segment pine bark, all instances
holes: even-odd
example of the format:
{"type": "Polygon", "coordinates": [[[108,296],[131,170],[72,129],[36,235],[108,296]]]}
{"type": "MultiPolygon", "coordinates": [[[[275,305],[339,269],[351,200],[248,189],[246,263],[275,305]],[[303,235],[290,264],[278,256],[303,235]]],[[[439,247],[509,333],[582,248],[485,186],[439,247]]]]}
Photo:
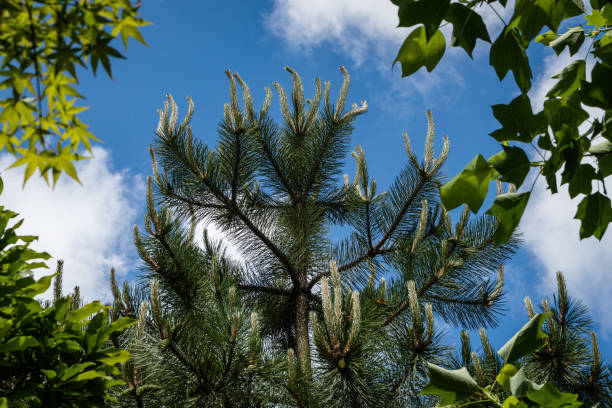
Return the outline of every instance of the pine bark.
{"type": "Polygon", "coordinates": [[[303,373],[309,373],[311,368],[310,355],[309,330],[309,301],[307,293],[300,293],[297,298],[296,311],[296,354],[303,373]]]}

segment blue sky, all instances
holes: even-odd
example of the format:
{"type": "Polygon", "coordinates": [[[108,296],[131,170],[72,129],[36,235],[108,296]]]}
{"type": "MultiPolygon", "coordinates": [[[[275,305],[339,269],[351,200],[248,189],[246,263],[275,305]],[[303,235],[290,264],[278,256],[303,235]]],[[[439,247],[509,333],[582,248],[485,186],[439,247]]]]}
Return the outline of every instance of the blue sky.
{"type": "MultiPolygon", "coordinates": [[[[7,187],[2,202],[26,216],[26,228],[40,236],[40,246],[66,262],[66,286],[80,284],[88,297],[108,297],[108,270],[112,265],[128,280],[137,274],[137,263],[131,242],[131,224],[140,224],[144,207],[143,180],[151,172],[148,150],[157,121],[157,113],[166,93],[171,93],[185,112],[187,95],[193,97],[196,109],[192,124],[195,135],[212,144],[216,143],[216,129],[229,94],[224,69],[240,73],[249,85],[255,101],[263,101],[264,88],[277,80],[289,89],[291,76],[282,68],[287,64],[300,73],[308,95],[314,91],[314,79],[331,80],[333,93],[338,91],[342,78],[337,66],[346,65],[352,78],[348,102],[368,101],[369,111],[357,119],[352,144],[363,146],[371,173],[384,189],[406,159],[401,134],[408,132],[417,153],[421,153],[426,129],[425,109],[433,110],[440,151],[442,134],[451,137],[451,155],[444,169],[451,177],[479,152],[488,157],[500,148],[487,134],[498,128],[489,105],[509,102],[518,92],[510,77],[500,84],[488,62],[488,46],[480,42],[472,63],[462,50],[450,49],[432,75],[422,71],[408,79],[400,79],[400,67],[391,68],[393,59],[407,31],[397,28],[396,8],[388,1],[372,0],[280,0],[232,2],[145,0],[141,10],[144,17],[155,24],[142,30],[149,47],[131,41],[126,60],[113,62],[114,80],[84,72],[79,90],[91,108],[82,118],[104,142],[96,148],[96,159],[79,164],[83,188],[64,178],[53,193],[36,179],[22,191],[20,171],[2,172],[7,187]]],[[[603,349],[612,354],[612,323],[605,312],[612,307],[610,273],[612,239],[578,241],[577,223],[571,220],[576,206],[564,194],[551,197],[540,188],[536,191],[521,227],[528,245],[516,255],[506,269],[509,314],[504,317],[501,328],[490,332],[497,347],[526,321],[521,299],[528,294],[536,304],[543,295],[553,295],[554,273],[563,269],[570,284],[570,292],[582,297],[594,312],[603,349]]],[[[568,62],[568,56],[554,57],[535,46],[529,53],[536,68],[532,95],[540,104],[551,76],[568,62]]],[[[490,10],[481,10],[487,21],[499,26],[490,10]]],[[[277,116],[279,111],[276,97],[270,111],[277,116]]],[[[353,173],[353,162],[347,156],[347,172],[353,173]]],[[[0,157],[1,168],[7,168],[8,158],[0,157]]]]}

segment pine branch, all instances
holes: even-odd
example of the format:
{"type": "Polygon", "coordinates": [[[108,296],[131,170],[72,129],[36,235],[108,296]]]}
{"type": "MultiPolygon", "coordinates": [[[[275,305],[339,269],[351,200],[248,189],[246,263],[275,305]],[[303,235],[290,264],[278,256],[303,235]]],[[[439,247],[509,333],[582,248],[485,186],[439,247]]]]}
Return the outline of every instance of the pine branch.
{"type": "Polygon", "coordinates": [[[290,290],[267,286],[254,285],[244,284],[238,284],[237,287],[243,290],[249,291],[251,292],[266,293],[283,296],[291,296],[295,295],[295,290],[290,290]]]}

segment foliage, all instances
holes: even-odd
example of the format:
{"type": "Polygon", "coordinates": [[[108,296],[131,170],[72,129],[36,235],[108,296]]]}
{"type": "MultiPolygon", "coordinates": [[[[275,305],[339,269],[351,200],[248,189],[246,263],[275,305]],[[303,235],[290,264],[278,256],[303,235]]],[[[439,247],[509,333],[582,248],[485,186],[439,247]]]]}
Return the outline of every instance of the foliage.
{"type": "Polygon", "coordinates": [[[259,113],[254,109],[249,89],[240,76],[227,72],[230,83],[230,102],[225,107],[216,148],[210,147],[195,138],[189,124],[194,108],[191,102],[184,121],[179,121],[177,107],[170,96],[161,112],[152,154],[153,176],[150,180],[144,231],[135,228],[135,242],[145,266],[142,285],[120,291],[114,282],[115,309],[128,316],[139,318],[139,325],[117,339],[136,356],[126,371],[127,388],[117,394],[121,406],[272,406],[329,407],[431,406],[436,398],[417,396],[426,380],[426,362],[451,363],[452,354],[442,342],[433,316],[453,325],[473,328],[496,326],[503,297],[503,273],[501,266],[516,249],[517,239],[495,247],[496,222],[489,216],[471,218],[467,209],[455,225],[439,204],[440,169],[448,154],[448,139],[438,157],[434,156],[434,122],[429,112],[424,160],[416,158],[408,138],[404,137],[407,159],[389,189],[382,193],[369,173],[364,151],[358,146],[353,153],[357,166],[355,178],[341,177],[355,118],[366,111],[366,103],[344,110],[350,77],[342,67],[344,81],[335,103],[330,99],[330,85],[316,80],[315,98],[306,102],[300,77],[289,67],[294,87],[290,97],[277,82],[281,110],[280,123],[268,115],[271,99],[270,89],[259,113]],[[194,232],[201,222],[213,223],[240,254],[235,260],[205,235],[203,246],[194,232]],[[339,226],[346,236],[336,242],[329,229],[339,226]],[[243,105],[239,103],[237,87],[242,89],[243,105]]]}
{"type": "MultiPolygon", "coordinates": [[[[10,225],[17,214],[0,206],[0,368],[0,407],[102,407],[110,397],[107,392],[110,386],[124,384],[119,378],[120,370],[118,364],[127,361],[130,356],[125,350],[110,348],[106,345],[109,336],[124,329],[133,323],[127,316],[109,324],[106,307],[95,301],[80,308],[78,298],[56,296],[52,304],[43,307],[34,297],[47,291],[55,275],[45,276],[37,280],[32,277],[32,271],[45,266],[44,260],[49,259],[49,254],[37,252],[28,247],[37,237],[18,235],[16,231],[22,221],[10,225]]],[[[57,296],[61,290],[57,282],[54,289],[57,296]]]]}
{"type": "MultiPolygon", "coordinates": [[[[612,209],[604,181],[612,174],[612,51],[612,2],[605,0],[591,0],[589,12],[582,0],[518,0],[512,3],[505,0],[435,0],[435,7],[430,0],[390,0],[398,6],[399,27],[418,26],[406,39],[396,58],[402,65],[402,76],[411,75],[424,65],[431,72],[445,53],[445,41],[440,29],[445,24],[453,24],[450,46],[462,47],[471,58],[477,39],[491,43],[490,31],[478,11],[485,7],[493,10],[503,22],[504,27],[490,47],[489,62],[501,81],[511,71],[521,93],[507,105],[500,104],[492,106],[493,114],[502,126],[489,135],[501,143],[503,150],[487,160],[479,154],[459,175],[442,187],[442,201],[448,211],[466,202],[474,213],[478,211],[487,194],[489,181],[500,180],[522,186],[532,167],[537,170],[536,178],[543,175],[552,194],[558,192],[559,172],[561,185],[567,184],[570,197],[584,196],[578,206],[575,217],[581,221],[580,238],[594,236],[601,240],[612,217],[612,209]],[[535,41],[549,47],[559,56],[567,47],[573,57],[585,41],[590,42],[584,59],[575,58],[553,78],[558,80],[548,92],[542,110],[534,114],[528,94],[533,76],[527,50],[535,41]],[[512,8],[512,18],[506,23],[497,11],[501,8],[512,8]],[[535,152],[534,159],[529,157],[524,149],[535,152]],[[550,31],[541,34],[546,26],[550,31]]],[[[496,238],[496,242],[507,242],[519,222],[528,202],[534,184],[524,193],[498,196],[488,212],[496,217],[502,225],[496,238]]]]}
{"type": "Polygon", "coordinates": [[[26,165],[24,183],[37,169],[48,182],[50,173],[54,184],[62,172],[77,180],[78,176],[73,163],[86,157],[82,155],[82,146],[91,154],[91,142],[98,140],[78,117],[87,108],[77,105],[79,100],[84,98],[73,86],[78,83],[77,70],[89,66],[95,74],[100,63],[111,79],[111,58],[124,58],[111,44],[113,39],[120,36],[125,48],[130,37],[146,44],[138,28],[148,23],[138,16],[138,5],[134,6],[129,0],[82,0],[78,1],[2,0],[0,4],[0,74],[5,78],[0,84],[0,89],[5,90],[0,98],[0,150],[5,149],[17,159],[11,167],[26,165]]]}
{"type": "Polygon", "coordinates": [[[499,350],[496,356],[484,330],[480,330],[482,353],[472,352],[468,334],[464,331],[461,335],[462,350],[455,366],[464,365],[462,369],[450,370],[430,364],[429,371],[430,381],[422,393],[429,395],[439,395],[442,399],[442,405],[465,406],[479,403],[489,406],[511,407],[516,406],[561,407],[584,406],[612,407],[612,377],[610,369],[601,359],[596,334],[590,330],[591,323],[588,311],[584,305],[569,296],[563,275],[558,273],[558,292],[550,306],[547,298],[542,301],[542,313],[535,314],[530,298],[524,298],[530,321],[499,350]]]}
{"type": "MultiPolygon", "coordinates": [[[[437,395],[441,397],[440,406],[463,406],[489,402],[501,407],[527,407],[531,406],[546,407],[578,407],[582,405],[575,394],[562,393],[549,383],[538,385],[527,379],[522,369],[518,369],[510,363],[506,363],[501,369],[494,383],[482,388],[476,382],[465,367],[458,370],[447,370],[432,364],[429,368],[429,382],[423,391],[424,394],[437,395]],[[495,385],[502,389],[499,393],[494,391],[495,385]],[[475,397],[479,402],[465,402],[475,397]],[[504,393],[510,394],[507,398],[501,397],[504,393]]],[[[538,314],[505,345],[504,349],[515,349],[517,337],[522,339],[520,352],[512,353],[516,359],[536,351],[544,345],[536,332],[541,331],[541,326],[546,316],[538,314]]],[[[514,361],[506,356],[505,361],[514,361]]]]}

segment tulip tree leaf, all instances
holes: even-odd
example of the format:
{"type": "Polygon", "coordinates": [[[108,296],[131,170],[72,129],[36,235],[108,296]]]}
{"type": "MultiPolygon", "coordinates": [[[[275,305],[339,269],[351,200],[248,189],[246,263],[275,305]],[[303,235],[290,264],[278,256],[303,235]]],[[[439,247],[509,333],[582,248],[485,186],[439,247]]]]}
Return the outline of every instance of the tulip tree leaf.
{"type": "Polygon", "coordinates": [[[450,4],[450,0],[412,0],[408,1],[404,1],[399,4],[398,14],[399,18],[399,27],[409,27],[420,24],[424,25],[426,37],[427,41],[431,39],[438,29],[443,19],[450,4]]]}
{"type": "Polygon", "coordinates": [[[542,329],[542,326],[548,315],[538,313],[515,334],[498,352],[498,353],[506,363],[510,363],[543,347],[546,343],[547,336],[542,329]]]}
{"type": "Polygon", "coordinates": [[[510,30],[503,30],[501,34],[491,46],[489,64],[493,66],[500,80],[503,80],[508,71],[512,71],[516,82],[522,93],[527,93],[531,86],[531,80],[533,76],[521,35],[515,28],[510,30]]]}
{"type": "Polygon", "coordinates": [[[467,204],[472,212],[477,212],[480,208],[487,194],[490,181],[495,179],[498,174],[496,170],[489,165],[482,155],[478,154],[458,175],[441,187],[441,199],[444,206],[447,210],[451,210],[463,204],[467,204]]]}
{"type": "Polygon", "coordinates": [[[523,193],[510,193],[498,195],[492,205],[486,213],[495,217],[499,222],[494,235],[494,241],[496,245],[508,242],[514,232],[518,226],[530,197],[530,191],[523,193]]]}
{"type": "Polygon", "coordinates": [[[452,3],[448,9],[445,19],[453,24],[453,31],[450,46],[461,46],[468,54],[471,58],[478,38],[490,43],[491,41],[487,28],[483,21],[482,17],[475,11],[460,3],[452,3]]]}
{"type": "Polygon", "coordinates": [[[569,194],[571,198],[575,197],[579,194],[590,194],[592,190],[592,180],[596,178],[596,172],[594,168],[589,164],[581,164],[576,167],[570,180],[569,181],[569,194]]]}
{"type": "Polygon", "coordinates": [[[527,398],[542,407],[563,407],[565,408],[578,407],[582,405],[582,403],[578,401],[578,395],[566,393],[562,393],[549,383],[545,383],[541,388],[526,391],[527,398]]]}
{"type": "Polygon", "coordinates": [[[505,364],[501,369],[499,373],[496,378],[496,382],[507,392],[511,391],[510,390],[510,378],[514,376],[518,371],[516,367],[511,364],[505,364]]]}
{"type": "Polygon", "coordinates": [[[591,195],[587,195],[580,203],[574,218],[581,220],[580,237],[581,239],[593,236],[600,240],[603,236],[609,223],[612,222],[612,209],[610,199],[599,192],[597,192],[591,195]]]}
{"type": "Polygon", "coordinates": [[[533,114],[529,98],[525,95],[521,94],[507,105],[501,104],[493,105],[492,108],[494,116],[501,124],[502,128],[494,131],[490,135],[499,141],[512,141],[512,140],[530,143],[536,135],[546,132],[547,123],[543,113],[533,114]]]}
{"type": "Polygon", "coordinates": [[[446,45],[446,41],[443,34],[438,29],[427,42],[424,26],[420,26],[410,33],[402,45],[393,64],[400,62],[402,69],[402,76],[404,77],[412,74],[424,66],[430,72],[434,69],[444,54],[446,45]]]}
{"type": "Polygon", "coordinates": [[[558,97],[565,98],[570,95],[580,87],[581,81],[586,80],[586,64],[585,60],[576,60],[571,63],[560,72],[551,77],[559,81],[549,90],[546,96],[549,97],[558,97]]]}
{"type": "Polygon", "coordinates": [[[465,367],[455,370],[448,370],[430,363],[428,363],[429,371],[428,370],[429,382],[420,394],[425,395],[436,395],[442,397],[439,406],[446,406],[464,401],[473,395],[479,388],[477,383],[470,375],[468,371],[465,367]]]}
{"type": "Polygon", "coordinates": [[[537,36],[544,26],[548,26],[552,31],[556,32],[562,20],[570,14],[576,15],[577,7],[567,7],[568,2],[555,0],[517,0],[515,4],[514,13],[509,25],[509,27],[518,27],[528,41],[530,41],[537,36]]]}
{"type": "Polygon", "coordinates": [[[574,55],[581,47],[585,40],[585,35],[583,27],[574,27],[569,30],[558,38],[550,42],[550,47],[552,47],[555,53],[558,55],[568,46],[570,52],[570,56],[574,55]]]}
{"type": "Polygon", "coordinates": [[[518,187],[521,186],[531,167],[531,163],[526,153],[521,148],[509,146],[503,146],[503,150],[488,159],[488,163],[494,167],[501,175],[500,180],[513,184],[518,187]]]}

